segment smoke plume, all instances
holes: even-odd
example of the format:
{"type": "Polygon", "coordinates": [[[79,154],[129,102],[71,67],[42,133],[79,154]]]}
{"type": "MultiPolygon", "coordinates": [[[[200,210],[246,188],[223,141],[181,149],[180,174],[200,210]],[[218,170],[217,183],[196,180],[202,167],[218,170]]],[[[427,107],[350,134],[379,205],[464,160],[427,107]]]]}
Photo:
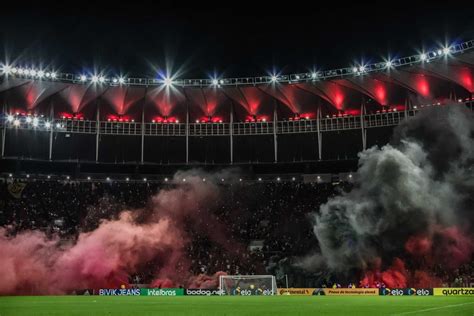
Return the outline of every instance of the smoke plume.
{"type": "Polygon", "coordinates": [[[474,115],[463,106],[453,105],[428,109],[405,121],[395,129],[391,142],[381,148],[373,147],[359,154],[359,164],[354,189],[331,199],[314,214],[314,229],[326,267],[344,277],[349,278],[355,271],[362,274],[362,283],[368,285],[383,281],[387,286],[395,287],[437,285],[440,280],[433,276],[436,267],[452,270],[472,259],[474,248],[473,224],[474,220],[474,115]]]}
{"type": "Polygon", "coordinates": [[[220,193],[219,186],[215,184],[222,177],[231,177],[232,173],[211,175],[195,170],[175,174],[172,184],[155,195],[145,209],[121,211],[115,218],[102,220],[96,229],[80,233],[76,240],[67,242],[56,237],[50,238],[40,231],[24,231],[12,236],[6,228],[0,228],[0,269],[2,277],[0,284],[0,295],[13,294],[57,294],[66,293],[75,289],[96,288],[116,288],[127,283],[130,276],[145,269],[152,270],[154,279],[150,285],[166,287],[191,285],[196,288],[212,286],[216,287],[219,274],[211,276],[192,276],[190,272],[191,263],[187,253],[193,234],[205,236],[214,244],[232,254],[244,250],[241,245],[230,240],[225,228],[209,210],[208,205],[217,200],[220,193]]]}

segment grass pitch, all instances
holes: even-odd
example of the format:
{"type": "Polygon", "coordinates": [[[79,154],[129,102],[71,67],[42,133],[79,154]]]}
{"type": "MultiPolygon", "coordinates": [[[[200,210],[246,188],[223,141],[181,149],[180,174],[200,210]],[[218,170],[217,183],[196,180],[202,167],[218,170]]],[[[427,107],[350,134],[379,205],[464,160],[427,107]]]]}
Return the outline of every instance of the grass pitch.
{"type": "Polygon", "coordinates": [[[177,297],[139,297],[73,296],[19,296],[17,297],[0,297],[0,316],[15,315],[160,315],[271,315],[345,315],[349,316],[358,315],[370,316],[383,315],[474,315],[474,297],[420,297],[412,296],[388,297],[384,296],[366,297],[341,296],[339,297],[315,296],[231,297],[193,297],[189,296],[177,297]]]}

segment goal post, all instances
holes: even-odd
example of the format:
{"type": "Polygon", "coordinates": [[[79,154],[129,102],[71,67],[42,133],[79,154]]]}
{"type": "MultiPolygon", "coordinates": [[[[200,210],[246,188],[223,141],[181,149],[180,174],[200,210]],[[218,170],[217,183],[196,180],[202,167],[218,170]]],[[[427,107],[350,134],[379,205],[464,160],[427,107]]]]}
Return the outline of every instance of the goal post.
{"type": "Polygon", "coordinates": [[[275,276],[271,275],[221,275],[219,278],[219,288],[221,295],[239,295],[243,296],[260,295],[277,295],[277,288],[275,276]]]}

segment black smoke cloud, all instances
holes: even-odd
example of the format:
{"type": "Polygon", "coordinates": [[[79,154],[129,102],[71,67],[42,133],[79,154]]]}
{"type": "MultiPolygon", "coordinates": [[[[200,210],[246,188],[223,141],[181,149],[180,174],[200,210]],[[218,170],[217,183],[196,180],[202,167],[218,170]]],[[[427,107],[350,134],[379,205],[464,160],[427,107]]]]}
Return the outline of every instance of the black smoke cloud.
{"type": "MultiPolygon", "coordinates": [[[[418,257],[423,256],[423,269],[439,264],[454,268],[472,258],[473,248],[474,200],[474,118],[472,113],[463,106],[453,105],[422,110],[416,116],[405,121],[395,129],[391,142],[381,148],[373,147],[359,154],[359,167],[354,188],[350,191],[331,199],[313,214],[315,232],[322,254],[314,256],[333,272],[347,275],[353,272],[370,270],[375,262],[382,271],[400,258],[409,265],[415,265],[418,257]]],[[[311,260],[307,258],[301,265],[309,268],[311,260]]]]}

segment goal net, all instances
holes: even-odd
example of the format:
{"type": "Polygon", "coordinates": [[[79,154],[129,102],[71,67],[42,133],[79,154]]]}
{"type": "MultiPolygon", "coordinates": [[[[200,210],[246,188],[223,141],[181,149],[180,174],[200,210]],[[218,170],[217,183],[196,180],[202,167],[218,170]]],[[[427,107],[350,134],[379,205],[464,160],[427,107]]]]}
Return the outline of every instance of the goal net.
{"type": "Polygon", "coordinates": [[[275,276],[271,275],[221,275],[219,278],[219,290],[222,295],[240,295],[244,296],[257,295],[277,295],[277,288],[275,276]]]}

